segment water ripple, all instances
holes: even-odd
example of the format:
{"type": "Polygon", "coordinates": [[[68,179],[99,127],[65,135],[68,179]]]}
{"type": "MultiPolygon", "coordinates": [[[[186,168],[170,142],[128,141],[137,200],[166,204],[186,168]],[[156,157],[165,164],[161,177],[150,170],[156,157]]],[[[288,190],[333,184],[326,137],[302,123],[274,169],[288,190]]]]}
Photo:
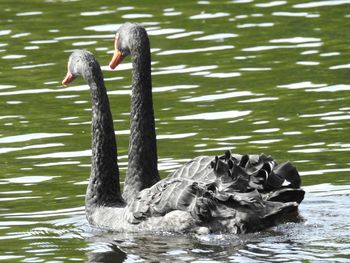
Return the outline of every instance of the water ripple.
{"type": "Polygon", "coordinates": [[[10,54],[8,55],[6,55],[1,58],[4,59],[19,59],[27,57],[25,56],[27,55],[12,54],[12,55],[10,54]]]}
{"type": "Polygon", "coordinates": [[[16,159],[35,159],[54,158],[65,158],[84,157],[90,157],[92,153],[90,149],[88,150],[77,151],[61,152],[57,152],[44,154],[27,156],[19,157],[16,159]]]}
{"type": "Polygon", "coordinates": [[[173,85],[175,86],[170,86],[156,87],[152,88],[152,92],[156,93],[159,92],[166,92],[173,91],[173,92],[178,90],[187,89],[192,89],[200,87],[197,85],[173,85]]]}
{"type": "Polygon", "coordinates": [[[201,52],[216,51],[223,50],[232,49],[235,47],[231,45],[226,45],[224,46],[217,46],[202,48],[187,49],[169,50],[163,51],[156,54],[159,55],[166,55],[181,54],[194,53],[201,52]]]}
{"type": "Polygon", "coordinates": [[[149,30],[148,33],[150,35],[163,35],[176,34],[181,33],[185,31],[185,29],[171,28],[164,28],[162,29],[157,29],[149,30]]]}
{"type": "Polygon", "coordinates": [[[312,18],[316,18],[320,17],[320,14],[316,13],[300,12],[273,12],[272,14],[275,16],[280,16],[295,17],[299,17],[312,18]]]}
{"type": "Polygon", "coordinates": [[[261,27],[270,27],[274,26],[274,23],[270,22],[265,22],[263,23],[249,23],[241,24],[237,25],[237,28],[246,28],[261,27]]]}
{"type": "Polygon", "coordinates": [[[16,16],[27,16],[40,15],[44,13],[40,11],[32,11],[30,12],[24,12],[16,13],[16,16]]]}
{"type": "Polygon", "coordinates": [[[350,114],[345,115],[333,116],[327,117],[323,117],[320,119],[325,120],[329,120],[333,121],[342,120],[349,120],[350,118],[350,114]]]}
{"type": "Polygon", "coordinates": [[[264,3],[255,4],[255,6],[260,7],[264,7],[264,8],[268,7],[272,7],[279,6],[287,4],[287,1],[270,1],[272,2],[264,3]]]}
{"type": "Polygon", "coordinates": [[[306,37],[292,37],[294,38],[290,38],[276,39],[270,40],[271,43],[297,43],[314,42],[321,42],[321,40],[320,38],[306,37]]]}
{"type": "Polygon", "coordinates": [[[281,85],[276,86],[280,88],[295,89],[299,89],[314,88],[318,88],[326,86],[326,84],[315,84],[310,81],[305,81],[301,82],[293,83],[289,84],[281,85]]]}
{"type": "Polygon", "coordinates": [[[80,15],[83,16],[95,16],[109,14],[115,13],[115,11],[109,10],[101,10],[97,11],[91,11],[81,12],[80,15]]]}
{"type": "Polygon", "coordinates": [[[56,37],[55,36],[54,41],[70,40],[79,39],[113,39],[115,35],[113,34],[110,34],[106,35],[82,35],[76,36],[78,35],[72,36],[66,36],[56,37]]]}
{"type": "Polygon", "coordinates": [[[23,48],[25,49],[23,50],[35,50],[39,49],[39,46],[27,46],[23,48]]]}
{"type": "MultiPolygon", "coordinates": [[[[11,33],[13,31],[11,30],[0,30],[0,36],[5,35],[7,35],[11,33]]],[[[1,46],[3,46],[3,44],[0,45],[1,46]]]]}
{"type": "Polygon", "coordinates": [[[69,165],[73,165],[80,164],[80,162],[78,161],[64,161],[62,162],[54,162],[48,163],[36,164],[33,166],[42,167],[47,167],[56,166],[69,165]]]}
{"type": "Polygon", "coordinates": [[[157,139],[178,139],[192,137],[198,134],[196,133],[182,133],[180,134],[165,134],[157,135],[157,139]]]}
{"type": "Polygon", "coordinates": [[[52,147],[57,147],[64,146],[64,144],[60,143],[48,143],[46,144],[39,144],[26,146],[20,147],[1,147],[0,150],[0,154],[12,152],[17,151],[22,151],[32,149],[44,149],[52,147]]]}
{"type": "Polygon", "coordinates": [[[8,182],[8,183],[27,184],[34,184],[39,183],[50,180],[57,177],[58,176],[21,176],[23,177],[5,178],[0,179],[2,181],[8,182]]]}
{"type": "Polygon", "coordinates": [[[11,89],[16,87],[17,86],[11,85],[1,85],[0,83],[0,90],[7,89],[11,89]]]}
{"type": "Polygon", "coordinates": [[[55,39],[49,39],[45,40],[35,40],[29,42],[32,44],[48,44],[55,43],[59,42],[55,39]]]}
{"type": "Polygon", "coordinates": [[[62,209],[52,210],[43,210],[35,212],[28,212],[14,213],[4,214],[1,216],[4,216],[8,218],[28,218],[43,217],[60,215],[65,214],[81,214],[85,212],[85,208],[84,206],[80,206],[78,207],[66,208],[62,209]]]}
{"type": "Polygon", "coordinates": [[[212,120],[227,119],[236,118],[248,115],[252,112],[250,111],[242,111],[233,110],[229,111],[214,112],[195,114],[191,115],[181,116],[175,117],[176,120],[212,120]]]}
{"type": "Polygon", "coordinates": [[[114,32],[122,25],[120,24],[102,24],[104,25],[99,25],[84,27],[84,30],[90,30],[98,32],[114,32]]]}
{"type": "Polygon", "coordinates": [[[315,66],[320,64],[320,62],[314,61],[299,61],[295,63],[299,65],[311,66],[315,66]]]}
{"type": "Polygon", "coordinates": [[[160,68],[154,70],[152,74],[153,75],[173,74],[183,73],[187,73],[200,72],[212,69],[215,69],[219,66],[214,65],[204,66],[191,67],[187,67],[184,65],[178,65],[180,66],[175,66],[160,68]],[[156,71],[159,70],[161,71],[156,71]]]}
{"type": "Polygon", "coordinates": [[[241,68],[238,70],[243,71],[269,71],[273,69],[271,68],[241,68]]]}
{"type": "MultiPolygon", "coordinates": [[[[345,69],[350,68],[350,64],[344,64],[340,65],[332,66],[328,69],[334,70],[337,69],[345,69]]],[[[332,53],[333,55],[335,54],[333,53],[332,53]]],[[[324,53],[323,55],[325,55],[324,53]]]]}
{"type": "Polygon", "coordinates": [[[147,14],[143,13],[145,14],[140,13],[136,14],[138,13],[134,13],[132,14],[126,14],[121,17],[124,19],[131,19],[146,18],[151,18],[154,16],[151,14],[147,14]]]}
{"type": "Polygon", "coordinates": [[[231,38],[239,36],[237,34],[229,33],[218,33],[220,34],[215,34],[203,36],[203,37],[196,38],[193,40],[198,41],[215,40],[223,40],[227,38],[231,38]]]}
{"type": "Polygon", "coordinates": [[[262,51],[280,49],[289,49],[296,48],[315,47],[319,47],[323,45],[323,43],[319,42],[313,43],[309,42],[311,43],[306,43],[294,45],[282,45],[276,46],[278,45],[268,46],[262,46],[250,47],[242,49],[244,51],[250,51],[248,52],[257,51],[262,51]]]}
{"type": "Polygon", "coordinates": [[[98,42],[96,41],[81,41],[79,42],[75,42],[71,44],[74,46],[81,46],[94,45],[98,42]]]}
{"type": "Polygon", "coordinates": [[[169,39],[175,39],[182,38],[194,35],[202,34],[205,32],[201,31],[192,31],[188,32],[180,33],[168,36],[166,37],[169,39]]]}
{"type": "Polygon", "coordinates": [[[67,133],[30,133],[28,134],[24,134],[20,135],[10,136],[0,138],[0,143],[7,143],[20,142],[24,142],[37,139],[42,139],[56,137],[69,136],[73,134],[67,133]]]}
{"type": "Polygon", "coordinates": [[[214,78],[226,78],[237,77],[241,76],[241,73],[237,72],[216,72],[212,73],[208,72],[206,75],[205,73],[205,77],[214,78]]]}
{"type": "Polygon", "coordinates": [[[80,91],[89,90],[89,86],[87,85],[76,85],[78,86],[74,86],[62,89],[49,89],[45,88],[37,89],[19,90],[14,91],[0,92],[0,96],[9,96],[13,95],[30,94],[49,93],[57,93],[75,91],[80,91]]]}
{"type": "Polygon", "coordinates": [[[207,13],[203,12],[201,13],[196,15],[190,16],[190,19],[211,19],[216,18],[229,16],[231,14],[223,12],[211,13],[207,13]]]}
{"type": "Polygon", "coordinates": [[[236,4],[243,3],[250,3],[255,1],[253,0],[231,0],[231,2],[236,4]]]}
{"type": "Polygon", "coordinates": [[[46,67],[56,65],[56,63],[42,63],[44,64],[40,64],[28,65],[17,66],[11,67],[14,69],[29,69],[33,68],[46,67]]]}
{"type": "Polygon", "coordinates": [[[268,133],[277,132],[281,130],[278,128],[269,128],[267,129],[262,129],[254,130],[251,132],[258,133],[268,133]]]}
{"type": "Polygon", "coordinates": [[[252,96],[253,94],[252,92],[248,91],[234,91],[232,92],[219,94],[205,95],[197,97],[190,98],[181,100],[181,102],[195,102],[212,101],[230,98],[245,96],[252,96]]]}
{"type": "Polygon", "coordinates": [[[132,6],[120,6],[122,7],[118,7],[117,10],[123,11],[128,10],[132,10],[136,8],[132,6]]]}
{"type": "Polygon", "coordinates": [[[330,6],[346,4],[350,4],[349,0],[330,0],[328,1],[321,1],[311,2],[307,3],[297,4],[292,7],[296,8],[312,8],[317,7],[330,6]]]}
{"type": "Polygon", "coordinates": [[[281,139],[268,139],[264,140],[255,140],[248,142],[251,144],[269,144],[279,142],[283,140],[281,139]]]}
{"type": "Polygon", "coordinates": [[[346,84],[337,84],[339,85],[335,85],[323,87],[311,89],[307,89],[306,91],[319,92],[330,92],[345,91],[349,91],[350,89],[350,85],[346,84]]]}
{"type": "MultiPolygon", "coordinates": [[[[350,172],[350,168],[338,168],[334,169],[324,169],[308,171],[302,171],[301,170],[300,175],[304,176],[309,175],[321,175],[331,173],[331,174],[341,172],[350,172]]],[[[329,187],[328,188],[327,192],[331,190],[329,187]]],[[[320,185],[316,186],[314,187],[317,187],[318,189],[319,186],[320,185]]],[[[338,186],[341,187],[347,187],[345,186],[338,186]]],[[[310,186],[309,186],[310,188],[314,186],[310,186]]],[[[329,185],[328,183],[327,186],[329,185]]],[[[326,189],[325,187],[324,189],[326,189]]]]}
{"type": "Polygon", "coordinates": [[[172,11],[166,11],[162,14],[165,16],[178,16],[182,14],[182,12],[172,11]]]}
{"type": "Polygon", "coordinates": [[[23,33],[19,33],[11,36],[11,38],[19,38],[31,35],[31,33],[29,32],[25,32],[23,33]]]}

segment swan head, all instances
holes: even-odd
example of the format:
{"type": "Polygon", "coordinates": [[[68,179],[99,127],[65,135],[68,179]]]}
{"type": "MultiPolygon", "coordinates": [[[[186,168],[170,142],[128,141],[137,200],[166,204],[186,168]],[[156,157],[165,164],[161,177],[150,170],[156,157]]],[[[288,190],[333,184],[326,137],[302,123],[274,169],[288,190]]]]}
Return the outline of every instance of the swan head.
{"type": "Polygon", "coordinates": [[[147,33],[144,27],[137,23],[131,23],[127,22],[120,26],[116,33],[114,43],[114,52],[113,57],[109,64],[110,68],[114,69],[121,63],[123,59],[131,53],[133,49],[143,43],[146,38],[148,43],[147,33]]]}
{"type": "Polygon", "coordinates": [[[100,68],[98,63],[95,58],[93,54],[88,51],[84,50],[77,50],[73,51],[69,58],[67,68],[67,73],[62,83],[63,86],[67,86],[75,79],[79,76],[81,76],[85,79],[87,74],[93,70],[100,68]]]}

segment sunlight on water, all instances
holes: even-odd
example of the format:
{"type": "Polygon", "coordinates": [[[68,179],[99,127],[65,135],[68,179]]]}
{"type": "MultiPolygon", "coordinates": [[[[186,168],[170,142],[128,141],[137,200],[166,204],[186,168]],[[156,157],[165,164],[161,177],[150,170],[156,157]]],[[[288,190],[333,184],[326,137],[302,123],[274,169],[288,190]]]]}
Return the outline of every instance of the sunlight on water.
{"type": "Polygon", "coordinates": [[[251,111],[233,111],[235,110],[231,111],[213,112],[208,113],[204,113],[196,114],[192,115],[182,116],[175,117],[176,120],[209,120],[228,119],[240,117],[247,115],[251,113],[251,111]]]}
{"type": "Polygon", "coordinates": [[[45,181],[50,180],[55,177],[45,176],[23,176],[25,177],[21,177],[4,179],[1,180],[8,182],[9,183],[13,183],[26,184],[39,183],[45,181]]]}
{"type": "Polygon", "coordinates": [[[238,97],[245,96],[249,96],[254,95],[249,91],[234,91],[236,92],[231,92],[222,94],[208,95],[197,97],[181,100],[183,102],[194,102],[209,101],[213,101],[223,99],[238,97]]]}
{"type": "Polygon", "coordinates": [[[185,133],[181,134],[177,134],[157,135],[157,139],[178,139],[190,137],[194,136],[198,133],[185,133]]]}
{"type": "Polygon", "coordinates": [[[201,14],[197,14],[197,15],[190,16],[190,19],[211,19],[216,18],[229,16],[229,13],[222,12],[214,13],[208,13],[202,12],[201,14]]]}
{"type": "Polygon", "coordinates": [[[17,159],[37,159],[56,158],[69,158],[87,156],[91,156],[91,150],[85,150],[81,151],[63,152],[57,152],[44,154],[38,155],[28,156],[20,157],[17,159]]]}
{"type": "Polygon", "coordinates": [[[204,36],[203,37],[195,38],[194,41],[202,41],[211,40],[222,41],[227,38],[237,37],[238,36],[237,34],[227,33],[219,33],[221,34],[216,34],[204,36]]]}
{"type": "Polygon", "coordinates": [[[305,3],[301,4],[297,4],[292,7],[296,8],[311,8],[325,6],[331,6],[336,5],[349,4],[349,1],[347,0],[334,0],[330,1],[320,1],[305,3]]]}
{"type": "Polygon", "coordinates": [[[12,136],[4,137],[0,137],[0,143],[5,143],[22,142],[29,141],[35,139],[41,139],[55,137],[68,136],[72,134],[64,133],[51,133],[53,134],[47,133],[34,133],[32,134],[28,134],[12,136]]]}
{"type": "Polygon", "coordinates": [[[44,149],[52,147],[64,146],[64,144],[60,143],[50,143],[46,144],[39,144],[27,146],[19,147],[1,147],[0,149],[0,153],[7,153],[17,151],[21,151],[33,149],[44,149]]]}
{"type": "Polygon", "coordinates": [[[231,45],[227,45],[229,46],[215,46],[203,48],[187,49],[173,50],[169,50],[157,53],[157,55],[167,55],[180,54],[193,53],[200,52],[204,52],[213,51],[231,49],[235,47],[231,45]]]}

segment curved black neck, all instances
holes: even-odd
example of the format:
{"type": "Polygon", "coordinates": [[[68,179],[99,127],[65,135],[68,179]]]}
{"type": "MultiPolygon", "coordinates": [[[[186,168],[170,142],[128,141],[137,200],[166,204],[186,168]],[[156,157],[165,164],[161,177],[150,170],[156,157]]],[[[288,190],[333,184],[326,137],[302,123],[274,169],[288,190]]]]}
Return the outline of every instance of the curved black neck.
{"type": "Polygon", "coordinates": [[[129,149],[129,161],[127,174],[125,180],[123,197],[127,200],[136,196],[142,190],[151,186],[160,180],[157,164],[157,151],[155,125],[153,105],[152,94],[151,65],[150,47],[146,31],[144,29],[143,39],[135,39],[135,45],[130,48],[133,68],[132,77],[131,115],[129,149]]]}
{"type": "Polygon", "coordinates": [[[91,71],[87,72],[84,77],[90,87],[92,102],[92,155],[91,174],[86,196],[86,205],[87,215],[89,215],[89,207],[98,206],[121,206],[124,202],[121,194],[119,180],[119,168],[117,162],[117,149],[113,125],[113,121],[110,109],[109,102],[104,83],[102,73],[99,68],[99,70],[93,74],[91,71]]]}

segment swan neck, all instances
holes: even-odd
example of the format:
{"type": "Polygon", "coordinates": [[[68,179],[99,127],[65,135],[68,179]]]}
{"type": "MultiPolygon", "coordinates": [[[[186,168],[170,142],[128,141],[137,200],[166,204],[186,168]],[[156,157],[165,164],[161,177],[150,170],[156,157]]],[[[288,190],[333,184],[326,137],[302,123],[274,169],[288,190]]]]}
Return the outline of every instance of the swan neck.
{"type": "Polygon", "coordinates": [[[151,186],[155,183],[160,180],[157,165],[157,151],[155,125],[153,104],[152,91],[151,68],[151,58],[148,38],[146,34],[143,39],[138,41],[131,50],[132,63],[133,67],[132,76],[131,114],[129,149],[129,156],[128,171],[125,179],[124,190],[124,198],[129,199],[137,195],[142,190],[151,186]]]}
{"type": "Polygon", "coordinates": [[[102,73],[100,70],[94,74],[90,72],[84,76],[90,87],[92,102],[92,146],[91,169],[91,173],[86,196],[86,207],[88,213],[89,207],[100,206],[117,206],[122,204],[123,200],[121,196],[119,177],[119,169],[117,161],[117,149],[113,124],[113,121],[108,98],[104,84],[102,73]]]}

